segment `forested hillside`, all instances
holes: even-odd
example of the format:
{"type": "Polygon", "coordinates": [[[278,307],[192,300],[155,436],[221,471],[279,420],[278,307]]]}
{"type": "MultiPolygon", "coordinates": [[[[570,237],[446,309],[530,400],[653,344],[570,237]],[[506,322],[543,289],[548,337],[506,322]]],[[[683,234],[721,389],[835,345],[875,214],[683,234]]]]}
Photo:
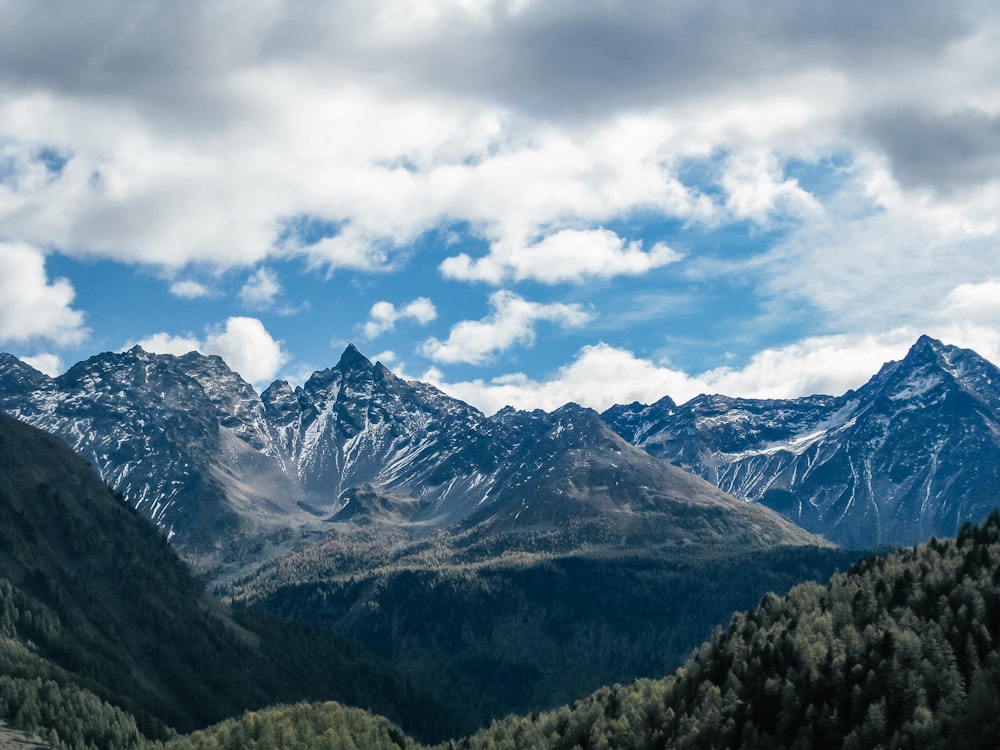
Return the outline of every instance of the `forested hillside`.
{"type": "Polygon", "coordinates": [[[864,560],[825,586],[809,582],[796,588],[785,598],[768,595],[754,611],[734,616],[728,628],[718,632],[669,679],[603,689],[575,705],[535,717],[510,718],[496,723],[488,730],[449,746],[478,750],[502,747],[713,748],[733,747],[756,748],[995,748],[1000,734],[1000,516],[994,513],[982,527],[965,526],[957,540],[937,541],[885,557],[864,560]]]}
{"type": "Polygon", "coordinates": [[[250,611],[241,612],[241,624],[205,592],[178,559],[164,537],[104,485],[89,466],[58,439],[0,414],[0,719],[40,732],[47,740],[71,747],[128,747],[221,720],[246,709],[283,701],[331,698],[367,706],[405,722],[412,732],[442,732],[443,713],[421,691],[403,683],[388,665],[330,633],[278,622],[250,611]]]}
{"type": "MultiPolygon", "coordinates": [[[[1000,728],[1000,513],[994,513],[983,526],[965,526],[957,540],[937,541],[886,556],[864,559],[826,584],[803,583],[783,598],[767,594],[755,610],[734,615],[728,627],[719,630],[671,677],[600,689],[584,700],[554,711],[506,718],[469,737],[444,743],[441,750],[491,750],[495,748],[536,748],[556,750],[579,748],[995,748],[1000,728]]],[[[376,717],[350,714],[325,706],[282,708],[232,721],[171,744],[176,750],[230,748],[410,747],[414,744],[376,717]]]]}
{"type": "Polygon", "coordinates": [[[682,556],[653,548],[621,550],[599,548],[590,553],[509,555],[478,563],[438,562],[419,567],[411,560],[344,575],[283,586],[254,604],[291,621],[305,622],[340,633],[383,658],[445,705],[460,731],[470,732],[505,714],[551,708],[586,695],[602,685],[667,674],[675,669],[718,625],[726,623],[733,612],[753,606],[768,591],[784,592],[802,580],[826,580],[837,569],[846,570],[857,556],[827,548],[790,547],[758,552],[682,556]]]}

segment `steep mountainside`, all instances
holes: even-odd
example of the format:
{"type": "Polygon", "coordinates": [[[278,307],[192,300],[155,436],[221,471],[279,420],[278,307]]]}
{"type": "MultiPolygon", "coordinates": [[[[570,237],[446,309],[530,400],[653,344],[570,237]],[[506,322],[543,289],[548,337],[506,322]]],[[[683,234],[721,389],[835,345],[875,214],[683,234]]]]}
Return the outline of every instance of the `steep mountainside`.
{"type": "Polygon", "coordinates": [[[836,542],[854,547],[915,543],[934,536],[953,536],[964,521],[981,521],[996,507],[1000,489],[1000,369],[973,353],[922,336],[902,361],[889,363],[863,387],[839,397],[817,396],[793,400],[754,400],[702,395],[679,407],[667,398],[650,406],[634,405],[613,407],[602,416],[620,435],[654,455],[688,468],[738,497],[771,507],[807,529],[836,542]]]}
{"type": "Polygon", "coordinates": [[[153,520],[189,560],[221,582],[289,552],[297,544],[314,544],[325,535],[375,524],[387,538],[424,536],[450,525],[485,523],[517,529],[613,516],[626,525],[648,513],[674,513],[677,542],[711,544],[721,539],[746,545],[811,544],[815,541],[762,508],[750,509],[682,472],[653,461],[609,430],[593,411],[570,406],[554,414],[505,411],[491,418],[425,384],[403,381],[350,346],[336,367],[315,374],[300,388],[278,381],[259,396],[217,357],[153,355],[136,348],[121,354],[106,353],[78,364],[58,378],[49,378],[9,356],[0,359],[0,408],[64,438],[141,512],[153,520]]]}
{"type": "Polygon", "coordinates": [[[383,663],[328,633],[281,626],[252,612],[241,612],[242,625],[218,602],[208,597],[159,532],[103,484],[93,470],[60,439],[0,414],[0,719],[38,730],[53,731],[72,746],[137,747],[142,735],[165,737],[169,726],[186,731],[249,708],[289,700],[331,698],[363,704],[406,722],[412,732],[441,720],[439,709],[418,692],[404,686],[383,663]]]}
{"type": "Polygon", "coordinates": [[[553,707],[575,699],[602,685],[667,674],[735,610],[749,608],[769,591],[783,592],[804,580],[826,580],[836,569],[846,569],[856,557],[842,550],[802,546],[743,553],[738,545],[720,545],[716,553],[666,546],[610,547],[580,543],[593,529],[570,527],[557,545],[542,531],[479,537],[468,547],[462,537],[405,551],[389,550],[340,574],[335,570],[344,559],[337,549],[318,548],[282,560],[279,569],[248,582],[237,593],[276,615],[339,632],[378,654],[448,707],[460,730],[471,731],[509,713],[553,707]],[[573,552],[544,552],[574,538],[581,549],[573,552]]]}

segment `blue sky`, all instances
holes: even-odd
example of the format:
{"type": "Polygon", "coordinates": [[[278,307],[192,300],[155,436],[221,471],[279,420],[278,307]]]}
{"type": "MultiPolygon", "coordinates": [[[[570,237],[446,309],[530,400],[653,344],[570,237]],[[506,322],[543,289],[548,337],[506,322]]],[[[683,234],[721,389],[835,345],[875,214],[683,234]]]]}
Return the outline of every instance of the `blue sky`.
{"type": "Polygon", "coordinates": [[[504,405],[552,409],[570,400],[597,408],[669,395],[680,402],[702,392],[771,397],[840,392],[859,385],[926,332],[1000,362],[1000,11],[987,2],[578,3],[565,0],[466,0],[304,3],[276,0],[251,4],[111,1],[13,2],[0,5],[0,346],[52,375],[93,354],[140,344],[151,351],[216,353],[260,389],[277,377],[300,383],[313,371],[334,365],[348,342],[407,378],[427,380],[491,413],[504,405]]]}

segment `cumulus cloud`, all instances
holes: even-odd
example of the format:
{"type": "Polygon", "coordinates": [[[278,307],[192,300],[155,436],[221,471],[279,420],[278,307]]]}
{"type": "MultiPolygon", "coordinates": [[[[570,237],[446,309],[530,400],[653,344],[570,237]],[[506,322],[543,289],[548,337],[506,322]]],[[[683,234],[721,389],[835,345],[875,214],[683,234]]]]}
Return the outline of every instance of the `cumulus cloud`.
{"type": "MultiPolygon", "coordinates": [[[[257,263],[271,256],[297,251],[319,265],[364,270],[392,267],[415,238],[447,221],[462,222],[502,253],[525,249],[524,237],[557,236],[558,230],[600,226],[640,210],[680,220],[718,220],[721,207],[750,220],[808,203],[800,187],[778,174],[731,170],[717,199],[681,182],[678,169],[685,159],[718,151],[779,160],[841,147],[859,130],[889,149],[897,121],[879,115],[888,99],[896,110],[912,100],[925,112],[930,88],[955,97],[954,81],[937,69],[967,76],[989,41],[975,36],[982,20],[934,3],[904,14],[890,2],[846,13],[832,3],[808,9],[785,2],[765,13],[714,2],[683,5],[668,15],[637,1],[614,7],[571,3],[441,3],[415,12],[409,4],[304,6],[279,1],[253,11],[160,4],[149,7],[109,0],[44,19],[27,3],[7,4],[0,33],[0,103],[11,172],[0,205],[6,232],[26,240],[129,261],[176,267],[199,262],[224,268],[257,263]],[[314,241],[288,237],[283,230],[298,217],[317,217],[336,230],[314,241]],[[228,29],[224,43],[215,38],[216,28],[228,29]],[[119,30],[111,46],[103,30],[119,30]]],[[[600,249],[579,274],[638,273],[667,261],[664,251],[608,248],[593,232],[600,249]]],[[[989,111],[951,127],[955,142],[990,148],[989,111]]],[[[538,276],[529,260],[506,268],[512,278],[538,276]]],[[[534,255],[556,250],[542,241],[534,255]]],[[[503,258],[479,266],[482,275],[503,258]]]]}
{"type": "Polygon", "coordinates": [[[490,304],[493,309],[491,316],[479,321],[462,321],[453,326],[446,341],[430,338],[422,346],[423,354],[438,362],[454,363],[484,364],[497,354],[518,345],[530,345],[535,339],[535,324],[540,321],[552,322],[565,327],[581,326],[590,321],[592,316],[579,305],[558,303],[543,304],[529,301],[510,291],[502,290],[493,293],[490,297],[490,304]]]}
{"type": "Polygon", "coordinates": [[[720,181],[726,193],[726,208],[734,218],[744,220],[748,219],[763,225],[769,223],[774,216],[799,218],[811,214],[820,214],[822,209],[818,201],[798,184],[797,180],[786,178],[776,155],[772,153],[751,152],[732,156],[726,162],[720,181]]]}
{"type": "Polygon", "coordinates": [[[641,241],[627,241],[607,229],[583,230],[564,229],[546,237],[531,245],[501,241],[494,244],[488,256],[475,260],[465,253],[444,259],[440,269],[446,277],[464,280],[484,281],[497,284],[509,279],[516,281],[531,280],[547,283],[578,282],[589,276],[607,278],[618,275],[641,275],[652,269],[678,261],[682,256],[663,243],[657,243],[647,252],[643,251],[641,241]]]}
{"type": "Polygon", "coordinates": [[[284,364],[287,359],[280,342],[273,339],[259,319],[246,317],[231,317],[226,322],[225,326],[210,332],[206,337],[204,344],[206,351],[211,354],[218,354],[235,370],[251,383],[259,383],[272,379],[284,364]]]}
{"type": "Polygon", "coordinates": [[[210,289],[200,282],[188,279],[174,281],[169,288],[170,294],[183,299],[193,299],[207,297],[211,294],[210,289]]]}
{"type": "Polygon", "coordinates": [[[263,384],[273,379],[288,359],[280,341],[276,341],[268,332],[260,320],[247,317],[230,317],[224,324],[209,327],[204,338],[188,335],[174,335],[164,332],[154,333],[138,341],[127,343],[125,349],[137,344],[147,351],[179,356],[195,350],[208,355],[218,355],[247,381],[254,384],[263,384]]]}
{"type": "Polygon", "coordinates": [[[866,382],[885,362],[901,358],[918,337],[918,333],[909,329],[899,329],[877,335],[842,335],[810,337],[786,346],[766,349],[754,355],[748,364],[740,368],[722,367],[703,373],[697,378],[706,392],[753,398],[789,398],[816,394],[839,395],[866,382]]]}
{"type": "Polygon", "coordinates": [[[437,318],[437,311],[432,301],[425,297],[419,297],[399,308],[387,301],[376,302],[371,308],[369,314],[369,319],[363,327],[365,338],[372,339],[385,332],[392,330],[398,321],[411,319],[422,325],[426,325],[437,318]]]}
{"type": "Polygon", "coordinates": [[[489,379],[449,382],[437,368],[427,371],[422,377],[490,414],[507,405],[525,409],[541,408],[551,410],[571,401],[599,410],[635,401],[649,404],[667,395],[680,404],[700,394],[718,394],[747,398],[793,398],[817,394],[840,395],[865,383],[887,362],[902,359],[921,334],[928,333],[948,344],[972,349],[987,359],[1000,365],[1000,280],[992,279],[980,283],[959,285],[932,312],[933,321],[926,328],[900,327],[877,333],[843,334],[809,337],[786,345],[762,349],[741,367],[721,367],[698,373],[687,373],[666,363],[636,356],[633,352],[603,343],[582,348],[573,360],[546,379],[532,379],[521,373],[510,373],[489,379]]]}
{"type": "Polygon", "coordinates": [[[1000,279],[990,279],[976,283],[967,283],[956,286],[948,293],[943,302],[942,313],[947,319],[956,322],[973,323],[1000,327],[1000,279]]]}
{"type": "Polygon", "coordinates": [[[277,296],[282,290],[277,274],[267,268],[263,267],[253,273],[240,290],[239,297],[244,306],[257,310],[265,310],[272,307],[277,296]]]}
{"type": "Polygon", "coordinates": [[[692,390],[691,379],[681,371],[639,358],[629,351],[601,343],[584,347],[572,362],[562,368],[549,380],[534,380],[521,373],[512,373],[486,381],[480,379],[460,382],[446,382],[439,370],[431,370],[423,376],[451,394],[472,404],[486,413],[493,413],[507,405],[523,409],[543,408],[550,411],[571,401],[601,411],[616,403],[652,402],[668,394],[687,394],[692,390]]]}
{"type": "Polygon", "coordinates": [[[40,353],[33,356],[26,356],[19,358],[25,363],[50,376],[57,376],[63,372],[63,364],[62,360],[58,355],[50,353],[40,353]]]}
{"type": "Polygon", "coordinates": [[[42,252],[27,244],[19,242],[0,242],[0,342],[26,342],[34,340],[46,340],[58,345],[80,344],[87,336],[83,313],[71,307],[76,292],[69,280],[62,278],[49,281],[45,267],[45,258],[42,252]]]}
{"type": "Polygon", "coordinates": [[[934,322],[928,329],[931,334],[948,343],[971,349],[995,363],[1000,364],[1000,279],[993,278],[981,282],[961,284],[950,291],[943,300],[934,322]]]}

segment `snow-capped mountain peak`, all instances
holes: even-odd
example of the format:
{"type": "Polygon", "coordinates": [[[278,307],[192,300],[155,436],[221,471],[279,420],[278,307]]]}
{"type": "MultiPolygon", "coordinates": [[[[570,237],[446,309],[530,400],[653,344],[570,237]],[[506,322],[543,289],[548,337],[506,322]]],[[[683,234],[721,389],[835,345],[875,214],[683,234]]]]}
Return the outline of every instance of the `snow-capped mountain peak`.
{"type": "Polygon", "coordinates": [[[671,411],[630,407],[627,412],[610,410],[603,415],[618,432],[654,455],[685,465],[734,495],[775,508],[808,529],[847,545],[866,546],[884,543],[912,544],[934,535],[953,536],[965,520],[981,521],[997,505],[1000,489],[1000,370],[974,352],[947,345],[923,335],[902,360],[887,363],[867,384],[840,397],[819,396],[790,400],[758,400],[699,397],[671,411]]]}

